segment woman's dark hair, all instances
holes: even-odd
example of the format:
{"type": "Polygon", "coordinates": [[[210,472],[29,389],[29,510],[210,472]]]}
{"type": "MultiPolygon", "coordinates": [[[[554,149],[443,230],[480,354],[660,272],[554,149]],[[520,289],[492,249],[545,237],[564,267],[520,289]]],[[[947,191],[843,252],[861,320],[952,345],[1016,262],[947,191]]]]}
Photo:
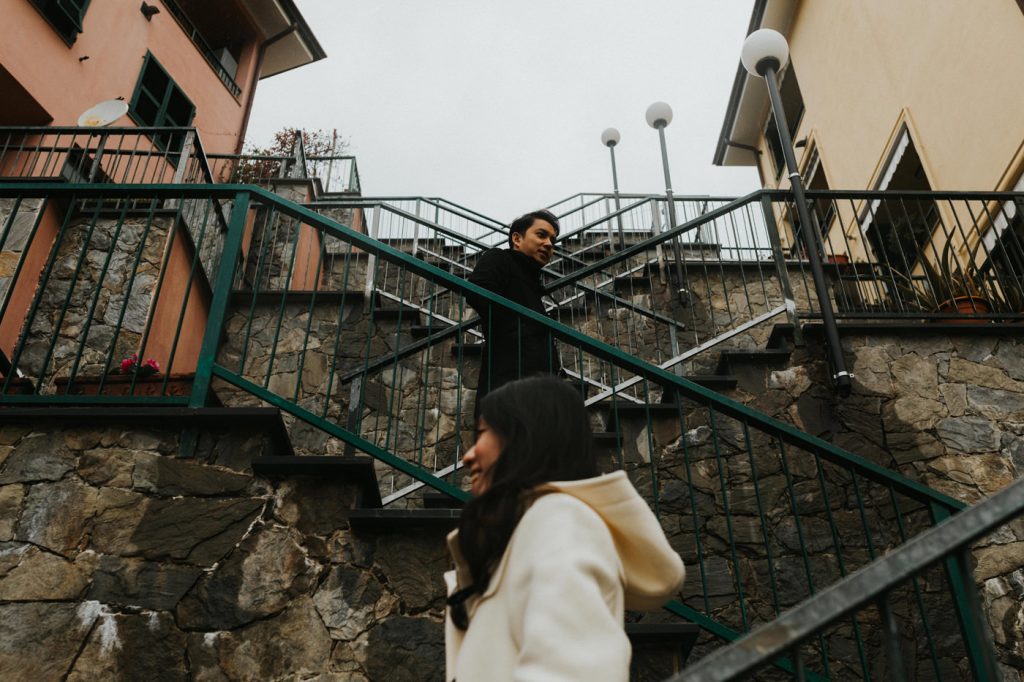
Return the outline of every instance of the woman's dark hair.
{"type": "Polygon", "coordinates": [[[480,404],[479,415],[503,441],[504,447],[492,471],[490,487],[481,495],[467,503],[459,523],[459,545],[472,577],[472,587],[461,591],[456,601],[460,605],[471,593],[484,591],[520,519],[533,499],[531,492],[540,485],[553,481],[569,481],[594,477],[598,474],[588,413],[578,390],[568,383],[548,375],[511,382],[486,395],[480,404]]]}
{"type": "Polygon", "coordinates": [[[512,235],[516,233],[524,235],[535,220],[542,220],[551,224],[557,237],[560,231],[560,227],[558,219],[554,214],[547,210],[541,209],[523,215],[515,219],[509,226],[509,235],[508,239],[509,247],[513,248],[512,235]]]}

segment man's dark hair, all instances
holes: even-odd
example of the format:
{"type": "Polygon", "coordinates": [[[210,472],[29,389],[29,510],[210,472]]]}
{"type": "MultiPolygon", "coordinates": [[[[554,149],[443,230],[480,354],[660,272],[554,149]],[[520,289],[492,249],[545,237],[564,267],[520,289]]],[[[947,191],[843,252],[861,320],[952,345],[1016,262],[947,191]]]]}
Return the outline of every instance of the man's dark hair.
{"type": "Polygon", "coordinates": [[[556,237],[559,233],[560,229],[558,218],[548,210],[540,209],[523,215],[515,219],[509,226],[509,236],[508,240],[509,248],[513,248],[512,235],[516,233],[524,235],[534,221],[538,219],[550,223],[554,229],[556,237]]]}

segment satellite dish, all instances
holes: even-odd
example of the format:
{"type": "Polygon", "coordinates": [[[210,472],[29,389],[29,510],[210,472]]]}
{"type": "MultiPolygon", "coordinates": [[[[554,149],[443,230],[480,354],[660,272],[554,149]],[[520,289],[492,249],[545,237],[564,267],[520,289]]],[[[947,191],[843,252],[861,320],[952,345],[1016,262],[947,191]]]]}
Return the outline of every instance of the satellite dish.
{"type": "Polygon", "coordinates": [[[101,127],[109,125],[123,116],[128,110],[128,105],[124,100],[118,99],[111,99],[99,103],[82,113],[77,122],[78,126],[87,127],[101,127]]]}

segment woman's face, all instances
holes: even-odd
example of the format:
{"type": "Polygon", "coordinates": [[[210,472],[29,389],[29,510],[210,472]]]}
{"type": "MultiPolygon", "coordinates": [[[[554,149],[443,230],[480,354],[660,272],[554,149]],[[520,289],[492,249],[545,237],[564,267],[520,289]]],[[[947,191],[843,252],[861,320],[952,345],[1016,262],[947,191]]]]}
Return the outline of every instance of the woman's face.
{"type": "Polygon", "coordinates": [[[494,468],[504,447],[503,439],[491,428],[483,418],[478,419],[475,445],[464,454],[463,465],[469,469],[471,477],[471,491],[474,496],[479,496],[488,490],[491,484],[494,468]]]}

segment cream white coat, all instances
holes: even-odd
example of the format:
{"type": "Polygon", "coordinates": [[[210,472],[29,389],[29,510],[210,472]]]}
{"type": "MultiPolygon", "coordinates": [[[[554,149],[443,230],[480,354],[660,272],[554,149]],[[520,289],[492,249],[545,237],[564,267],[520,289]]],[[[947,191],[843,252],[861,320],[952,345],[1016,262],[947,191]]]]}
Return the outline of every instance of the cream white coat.
{"type": "MultiPolygon", "coordinates": [[[[462,632],[446,617],[446,679],[467,682],[583,680],[627,681],[631,650],[623,625],[624,609],[657,609],[681,586],[685,573],[680,557],[670,546],[656,518],[622,471],[581,481],[551,483],[522,517],[485,592],[466,601],[471,626],[462,632]]],[[[460,555],[456,530],[447,538],[456,568],[445,575],[449,594],[469,584],[469,572],[460,555]]]]}

